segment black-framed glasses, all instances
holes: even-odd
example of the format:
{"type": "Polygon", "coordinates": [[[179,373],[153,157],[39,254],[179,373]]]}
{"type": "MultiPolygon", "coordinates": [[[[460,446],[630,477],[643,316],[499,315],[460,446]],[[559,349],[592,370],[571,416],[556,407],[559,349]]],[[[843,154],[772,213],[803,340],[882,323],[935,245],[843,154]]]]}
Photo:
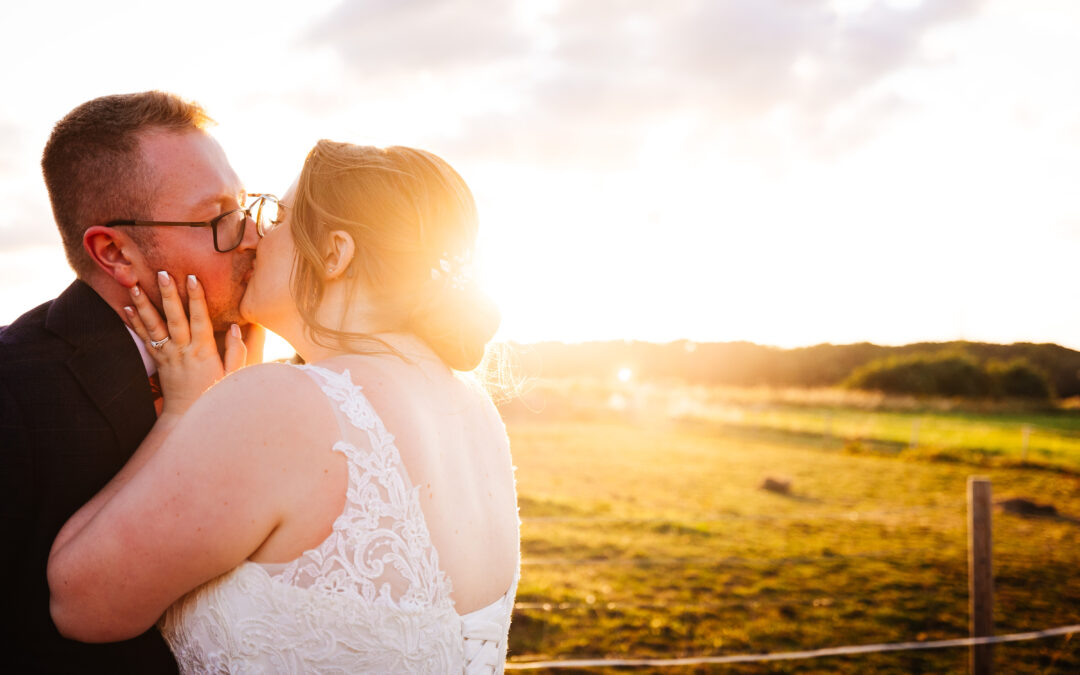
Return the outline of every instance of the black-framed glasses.
{"type": "Polygon", "coordinates": [[[279,204],[278,199],[273,194],[262,193],[248,195],[250,202],[248,206],[223,213],[209,221],[182,222],[137,220],[124,219],[111,221],[105,224],[106,227],[131,226],[161,226],[212,227],[215,250],[222,253],[230,251],[239,246],[243,239],[248,219],[255,221],[257,234],[261,237],[265,236],[279,224],[278,216],[279,204]]]}

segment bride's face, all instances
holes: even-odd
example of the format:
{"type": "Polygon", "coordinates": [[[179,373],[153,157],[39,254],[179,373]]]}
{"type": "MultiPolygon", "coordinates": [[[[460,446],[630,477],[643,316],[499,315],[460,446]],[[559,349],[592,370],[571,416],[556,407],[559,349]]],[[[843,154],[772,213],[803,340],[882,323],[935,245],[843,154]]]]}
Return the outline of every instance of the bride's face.
{"type": "Polygon", "coordinates": [[[258,242],[254,271],[240,305],[241,313],[246,320],[262,325],[272,331],[283,334],[294,321],[297,314],[290,290],[290,280],[295,254],[295,250],[291,230],[291,212],[297,185],[295,181],[281,199],[280,223],[258,242]]]}

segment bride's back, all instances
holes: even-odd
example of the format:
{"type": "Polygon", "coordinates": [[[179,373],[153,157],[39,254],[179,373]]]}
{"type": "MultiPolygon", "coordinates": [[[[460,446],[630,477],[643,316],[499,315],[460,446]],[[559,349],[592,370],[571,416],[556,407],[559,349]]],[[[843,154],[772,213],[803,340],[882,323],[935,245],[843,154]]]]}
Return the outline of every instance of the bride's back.
{"type": "Polygon", "coordinates": [[[433,358],[419,357],[407,362],[389,355],[349,355],[323,361],[318,365],[339,372],[348,370],[395,441],[411,483],[418,489],[421,506],[441,567],[451,581],[456,609],[460,615],[485,607],[505,594],[512,582],[518,565],[518,520],[512,463],[504,426],[490,398],[466,375],[457,375],[433,358]]]}
{"type": "Polygon", "coordinates": [[[160,625],[184,672],[204,672],[213,663],[230,672],[501,672],[517,577],[519,535],[513,475],[505,431],[490,399],[432,356],[406,363],[394,357],[347,354],[298,367],[267,364],[237,374],[251,413],[239,421],[240,453],[255,452],[258,481],[235,475],[238,493],[268,480],[274,484],[273,499],[281,509],[279,522],[257,551],[239,566],[192,591],[169,609],[160,625]]]}

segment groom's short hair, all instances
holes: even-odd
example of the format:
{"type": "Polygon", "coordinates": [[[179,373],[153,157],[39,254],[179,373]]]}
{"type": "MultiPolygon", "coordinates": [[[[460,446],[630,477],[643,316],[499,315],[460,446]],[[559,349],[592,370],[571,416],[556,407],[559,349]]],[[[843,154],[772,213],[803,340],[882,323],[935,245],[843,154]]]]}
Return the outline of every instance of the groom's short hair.
{"type": "Polygon", "coordinates": [[[153,168],[144,162],[140,151],[139,133],[157,129],[177,133],[204,129],[214,122],[201,106],[167,92],[148,91],[139,93],[103,96],[79,105],[56,124],[45,146],[42,157],[42,169],[56,224],[59,229],[69,264],[80,278],[85,278],[95,267],[83,249],[82,238],[87,228],[116,219],[152,219],[155,186],[153,168]]]}

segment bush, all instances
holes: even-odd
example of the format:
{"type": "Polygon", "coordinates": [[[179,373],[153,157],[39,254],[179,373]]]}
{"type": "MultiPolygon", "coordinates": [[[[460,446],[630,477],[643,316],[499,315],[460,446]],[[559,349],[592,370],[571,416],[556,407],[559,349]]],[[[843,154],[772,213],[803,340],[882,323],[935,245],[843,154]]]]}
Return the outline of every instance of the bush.
{"type": "Polygon", "coordinates": [[[1002,396],[1044,401],[1054,398],[1053,385],[1048,374],[1019,356],[1008,361],[990,360],[984,365],[968,354],[956,351],[944,351],[933,353],[918,353],[879,359],[855,370],[843,383],[846,387],[882,391],[887,393],[926,396],[997,397],[1002,396]]]}
{"type": "Polygon", "coordinates": [[[1040,400],[1048,400],[1054,397],[1053,385],[1048,374],[1021,357],[1007,361],[993,360],[987,362],[986,369],[995,386],[995,393],[1002,396],[1040,400]]]}
{"type": "Polygon", "coordinates": [[[870,389],[897,394],[978,397],[994,394],[993,380],[983,367],[972,357],[962,352],[940,352],[936,353],[919,353],[902,356],[893,356],[877,360],[855,370],[843,385],[859,389],[870,389]]]}

